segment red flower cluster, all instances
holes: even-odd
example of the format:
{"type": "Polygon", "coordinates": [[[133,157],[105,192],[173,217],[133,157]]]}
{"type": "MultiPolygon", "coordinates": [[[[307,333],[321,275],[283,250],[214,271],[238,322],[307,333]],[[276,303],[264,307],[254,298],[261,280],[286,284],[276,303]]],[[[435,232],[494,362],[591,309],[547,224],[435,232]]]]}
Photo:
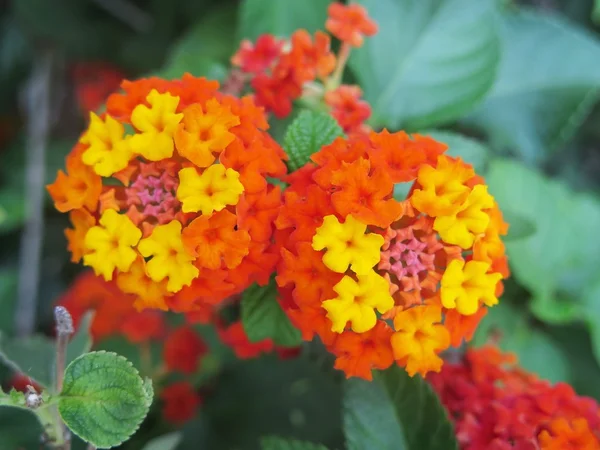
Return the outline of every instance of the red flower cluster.
{"type": "Polygon", "coordinates": [[[503,353],[493,346],[477,349],[469,349],[460,363],[445,363],[440,373],[428,375],[428,379],[436,390],[455,424],[457,436],[462,450],[600,450],[600,408],[595,400],[577,395],[570,386],[564,383],[553,385],[518,367],[514,355],[503,353]]]}
{"type": "Polygon", "coordinates": [[[120,69],[108,63],[100,62],[81,62],[74,64],[71,68],[71,75],[73,79],[77,99],[81,112],[86,115],[91,111],[97,111],[104,103],[109,95],[117,90],[125,76],[120,69]]]}
{"type": "Polygon", "coordinates": [[[240,69],[250,83],[257,103],[281,118],[290,114],[293,101],[301,97],[313,102],[321,102],[328,106],[333,116],[347,133],[366,132],[364,122],[371,114],[370,106],[359,98],[363,92],[356,86],[348,86],[340,85],[343,72],[352,47],[361,47],[364,36],[370,36],[376,33],[378,27],[368,16],[365,9],[358,5],[346,6],[340,3],[332,3],[329,8],[329,17],[326,23],[326,29],[343,42],[338,57],[330,51],[330,36],[319,30],[312,36],[305,30],[299,30],[293,33],[289,41],[280,40],[271,35],[266,34],[259,37],[255,43],[246,40],[242,42],[239,51],[232,57],[232,63],[240,69]]]}

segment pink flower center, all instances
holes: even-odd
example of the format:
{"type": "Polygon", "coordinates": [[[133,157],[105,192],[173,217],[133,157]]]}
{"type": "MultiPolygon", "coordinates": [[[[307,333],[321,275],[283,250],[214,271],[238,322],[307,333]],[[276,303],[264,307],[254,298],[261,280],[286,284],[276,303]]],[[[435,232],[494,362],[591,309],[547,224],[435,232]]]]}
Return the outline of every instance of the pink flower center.
{"type": "Polygon", "coordinates": [[[180,203],[176,196],[179,181],[176,175],[171,174],[169,170],[156,171],[150,170],[142,170],[133,183],[125,189],[127,197],[127,206],[135,206],[142,215],[147,219],[152,217],[156,219],[159,224],[168,223],[179,209],[180,203]]]}

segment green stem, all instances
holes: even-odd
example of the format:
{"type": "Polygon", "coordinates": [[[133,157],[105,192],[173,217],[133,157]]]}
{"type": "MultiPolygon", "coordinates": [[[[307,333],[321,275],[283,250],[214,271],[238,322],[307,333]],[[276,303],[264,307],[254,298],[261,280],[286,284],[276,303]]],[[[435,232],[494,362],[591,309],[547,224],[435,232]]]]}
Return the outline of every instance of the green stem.
{"type": "Polygon", "coordinates": [[[48,406],[43,406],[33,411],[37,416],[46,434],[49,441],[55,447],[67,450],[71,447],[67,445],[65,439],[64,426],[57,409],[56,405],[46,405],[48,406]]]}
{"type": "Polygon", "coordinates": [[[349,43],[344,42],[341,46],[338,57],[337,65],[334,72],[327,82],[326,84],[327,90],[333,90],[340,86],[344,70],[350,55],[351,49],[352,48],[349,43]]]}

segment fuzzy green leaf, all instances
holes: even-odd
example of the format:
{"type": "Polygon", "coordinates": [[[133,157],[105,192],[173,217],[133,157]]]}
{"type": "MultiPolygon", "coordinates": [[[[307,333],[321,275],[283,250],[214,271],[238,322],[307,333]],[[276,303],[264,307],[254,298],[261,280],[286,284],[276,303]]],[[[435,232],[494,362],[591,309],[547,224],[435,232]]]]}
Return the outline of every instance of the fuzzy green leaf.
{"type": "Polygon", "coordinates": [[[269,436],[261,439],[261,450],[327,450],[327,448],[320,444],[316,444],[309,442],[280,438],[281,437],[269,436]]]}
{"type": "Polygon", "coordinates": [[[500,44],[495,25],[495,0],[361,0],[360,2],[379,26],[379,33],[366,39],[362,47],[353,51],[350,60],[350,66],[357,78],[366,98],[373,107],[372,123],[376,126],[384,126],[394,129],[402,128],[411,130],[430,127],[454,120],[470,110],[487,92],[493,84],[500,58],[500,44]]]}
{"type": "Polygon", "coordinates": [[[334,119],[328,113],[307,110],[303,110],[287,129],[284,139],[283,146],[289,158],[288,166],[292,172],[304,166],[309,161],[312,154],[320,150],[322,146],[330,144],[336,138],[344,135],[343,131],[334,119]]]}
{"type": "Polygon", "coordinates": [[[277,300],[277,288],[273,279],[267,286],[261,287],[256,284],[247,289],[242,296],[241,307],[241,315],[243,327],[251,342],[257,342],[266,339],[272,339],[275,344],[281,346],[292,347],[300,345],[302,341],[300,331],[294,327],[285,313],[282,309],[277,300]]]}
{"type": "Polygon", "coordinates": [[[480,128],[488,134],[492,147],[504,152],[509,151],[532,163],[542,161],[549,151],[561,147],[577,130],[598,98],[598,89],[600,85],[600,44],[596,38],[561,17],[546,13],[542,14],[531,11],[522,11],[503,15],[500,27],[503,45],[503,56],[501,66],[494,87],[481,105],[467,118],[466,123],[480,128]],[[560,62],[555,55],[561,55],[560,62]]]}
{"type": "Polygon", "coordinates": [[[344,429],[348,450],[366,450],[376,448],[380,450],[448,450],[459,449],[453,427],[444,408],[430,386],[418,375],[411,378],[402,367],[394,366],[378,374],[376,383],[358,379],[351,379],[345,382],[344,409],[344,429]]]}
{"type": "Polygon", "coordinates": [[[149,399],[149,389],[131,363],[117,354],[102,351],[84,354],[70,363],[65,372],[64,386],[58,400],[58,409],[63,420],[71,430],[82,439],[99,448],[110,448],[118,445],[125,441],[136,431],[148,412],[150,404],[149,399]]]}
{"type": "Polygon", "coordinates": [[[295,31],[299,29],[305,29],[311,33],[323,29],[327,16],[327,7],[330,0],[246,0],[240,5],[239,25],[240,39],[249,39],[254,40],[262,34],[268,33],[281,37],[288,37],[295,31]]]}

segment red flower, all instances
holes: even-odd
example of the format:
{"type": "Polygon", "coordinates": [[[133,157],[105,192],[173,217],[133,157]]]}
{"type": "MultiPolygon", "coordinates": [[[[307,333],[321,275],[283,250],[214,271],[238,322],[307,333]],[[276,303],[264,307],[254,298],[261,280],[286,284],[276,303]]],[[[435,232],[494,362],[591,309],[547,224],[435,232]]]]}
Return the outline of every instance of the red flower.
{"type": "Polygon", "coordinates": [[[257,356],[263,353],[271,352],[274,347],[272,340],[268,339],[254,343],[249,341],[241,322],[237,322],[225,327],[219,327],[218,332],[219,336],[223,343],[231,348],[239,359],[249,359],[257,356]]]}
{"type": "Polygon", "coordinates": [[[329,16],[326,22],[326,29],[338,39],[355,47],[360,47],[363,43],[364,36],[373,36],[378,30],[377,24],[369,18],[365,8],[357,4],[346,5],[337,2],[330,4],[328,11],[329,16]]]}
{"type": "Polygon", "coordinates": [[[232,57],[231,61],[233,65],[240,67],[243,72],[258,74],[268,69],[280,55],[283,46],[283,42],[276,39],[273,35],[265,34],[258,37],[255,44],[247,40],[243,40],[237,53],[232,57]]]}
{"type": "Polygon", "coordinates": [[[125,320],[121,326],[121,332],[131,343],[142,343],[150,340],[162,338],[166,332],[163,314],[157,311],[147,310],[142,312],[132,314],[125,320]]]}
{"type": "Polygon", "coordinates": [[[165,388],[162,392],[160,396],[164,403],[163,408],[163,415],[167,421],[176,424],[182,424],[193,418],[199,405],[201,404],[201,399],[190,383],[186,382],[177,382],[165,388]]]}
{"type": "Polygon", "coordinates": [[[189,327],[183,326],[169,334],[164,345],[163,356],[165,362],[169,370],[175,371],[179,371],[186,374],[193,374],[197,369],[200,358],[207,352],[207,347],[197,334],[189,327]]]}

